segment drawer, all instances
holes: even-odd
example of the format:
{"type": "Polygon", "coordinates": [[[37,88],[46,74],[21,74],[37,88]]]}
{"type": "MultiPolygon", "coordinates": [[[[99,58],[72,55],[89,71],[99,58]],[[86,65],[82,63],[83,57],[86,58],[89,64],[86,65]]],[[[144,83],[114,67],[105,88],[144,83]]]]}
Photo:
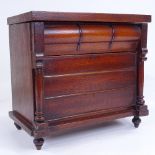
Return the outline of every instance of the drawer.
{"type": "Polygon", "coordinates": [[[76,116],[85,113],[100,110],[104,110],[116,108],[121,107],[130,107],[134,105],[136,97],[136,89],[135,85],[132,85],[130,86],[118,89],[107,90],[105,91],[91,92],[83,94],[80,94],[65,96],[58,97],[50,99],[45,99],[44,102],[45,103],[43,109],[44,109],[44,113],[47,120],[56,119],[61,119],[64,117],[76,116]]]}
{"type": "Polygon", "coordinates": [[[81,114],[87,112],[107,109],[124,106],[131,106],[135,103],[136,87],[136,80],[137,76],[136,73],[137,69],[136,64],[136,53],[130,52],[123,52],[119,53],[110,53],[98,54],[76,55],[56,56],[48,57],[44,58],[44,103],[43,108],[45,111],[45,115],[46,119],[58,119],[64,117],[81,114]]]}
{"type": "Polygon", "coordinates": [[[124,52],[133,51],[137,50],[138,45],[138,41],[133,41],[127,42],[127,41],[125,42],[113,42],[112,44],[109,42],[105,42],[87,43],[81,43],[78,52],[77,49],[78,47],[76,43],[60,44],[49,44],[45,45],[45,55],[63,55],[72,54],[79,55],[77,54],[96,53],[100,53],[117,52],[124,52]]]}
{"type": "Polygon", "coordinates": [[[44,40],[45,44],[62,43],[75,43],[79,42],[79,38],[81,43],[88,42],[100,42],[111,41],[113,34],[114,36],[113,41],[125,41],[138,40],[140,37],[141,31],[139,26],[135,25],[122,25],[108,24],[110,25],[102,24],[89,24],[85,23],[87,24],[64,24],[66,25],[59,24],[55,24],[45,25],[44,36],[45,37],[44,40]]]}
{"type": "Polygon", "coordinates": [[[137,67],[126,70],[119,70],[111,72],[93,72],[86,74],[85,73],[81,74],[75,74],[59,76],[45,77],[44,82],[44,96],[46,99],[51,98],[65,96],[67,96],[71,94],[73,95],[78,94],[89,92],[97,91],[101,91],[111,89],[116,89],[128,86],[134,84],[135,84],[136,78],[136,68],[137,67]]]}
{"type": "Polygon", "coordinates": [[[51,24],[53,25],[47,25],[46,24],[44,33],[45,37],[45,44],[48,43],[76,43],[79,41],[80,37],[80,33],[82,34],[80,42],[95,42],[106,41],[110,41],[112,35],[112,31],[110,26],[106,25],[97,25],[91,24],[87,25],[77,24],[55,25],[51,24]]]}
{"type": "Polygon", "coordinates": [[[132,51],[137,49],[139,39],[141,34],[141,30],[139,26],[135,25],[133,25],[109,24],[97,23],[99,24],[95,23],[90,24],[86,23],[74,24],[56,24],[52,23],[54,24],[45,24],[44,35],[45,51],[45,55],[58,55],[69,54],[96,53],[116,51],[132,51]]]}
{"type": "Polygon", "coordinates": [[[49,76],[57,75],[70,74],[81,73],[85,72],[86,73],[88,72],[105,71],[120,69],[128,68],[137,66],[136,65],[136,53],[128,52],[121,53],[95,54],[79,55],[71,56],[73,55],[63,56],[54,56],[44,59],[44,73],[46,76],[51,75],[49,76]]]}

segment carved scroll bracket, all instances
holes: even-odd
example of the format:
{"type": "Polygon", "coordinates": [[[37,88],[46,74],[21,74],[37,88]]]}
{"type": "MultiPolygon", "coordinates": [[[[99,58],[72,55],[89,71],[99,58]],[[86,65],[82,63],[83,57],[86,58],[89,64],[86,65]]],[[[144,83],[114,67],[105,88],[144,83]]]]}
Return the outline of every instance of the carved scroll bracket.
{"type": "Polygon", "coordinates": [[[146,54],[148,53],[148,49],[146,48],[142,48],[140,58],[141,61],[139,62],[143,62],[147,60],[146,54]]]}
{"type": "Polygon", "coordinates": [[[145,104],[144,96],[137,96],[136,104],[135,109],[137,116],[139,116],[140,108],[142,106],[145,104]]]}
{"type": "Polygon", "coordinates": [[[141,106],[145,104],[144,96],[137,96],[137,105],[141,106]]]}

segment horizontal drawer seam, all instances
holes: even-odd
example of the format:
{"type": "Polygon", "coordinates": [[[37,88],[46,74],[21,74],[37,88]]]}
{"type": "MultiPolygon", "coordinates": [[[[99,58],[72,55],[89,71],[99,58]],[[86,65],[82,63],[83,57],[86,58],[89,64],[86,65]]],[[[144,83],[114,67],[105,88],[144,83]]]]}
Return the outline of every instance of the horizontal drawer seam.
{"type": "Polygon", "coordinates": [[[96,53],[81,53],[69,54],[55,55],[48,55],[44,56],[46,55],[42,56],[36,56],[36,60],[48,60],[54,58],[63,57],[61,58],[65,57],[69,57],[76,56],[74,57],[83,56],[99,55],[103,56],[106,55],[110,55],[125,54],[131,54],[135,55],[137,52],[137,50],[125,51],[111,52],[110,50],[106,50],[108,51],[106,52],[100,53],[102,52],[96,53]]]}
{"type": "MultiPolygon", "coordinates": [[[[46,45],[61,44],[77,44],[77,42],[63,42],[59,43],[57,42],[53,42],[51,43],[43,43],[46,45]]],[[[122,40],[112,41],[112,44],[114,41],[114,43],[121,42],[138,42],[139,40],[140,39],[137,39],[133,40],[122,40]]],[[[84,43],[91,43],[89,44],[93,43],[91,44],[96,43],[107,43],[111,42],[110,40],[108,41],[104,41],[90,42],[80,42],[81,44],[84,43]]]]}
{"type": "Polygon", "coordinates": [[[77,93],[65,95],[56,96],[46,97],[43,99],[47,100],[60,98],[65,97],[76,96],[81,95],[85,95],[92,94],[101,93],[113,91],[124,89],[128,88],[129,87],[134,86],[132,87],[137,86],[135,84],[131,84],[126,86],[125,87],[117,88],[102,90],[92,91],[89,91],[81,93],[77,93]]]}
{"type": "Polygon", "coordinates": [[[107,70],[101,71],[87,72],[76,73],[66,74],[51,75],[45,75],[42,77],[47,78],[59,77],[74,76],[85,75],[100,74],[104,73],[117,72],[133,71],[137,70],[136,69],[135,65],[134,67],[130,67],[121,69],[117,69],[107,70]]]}

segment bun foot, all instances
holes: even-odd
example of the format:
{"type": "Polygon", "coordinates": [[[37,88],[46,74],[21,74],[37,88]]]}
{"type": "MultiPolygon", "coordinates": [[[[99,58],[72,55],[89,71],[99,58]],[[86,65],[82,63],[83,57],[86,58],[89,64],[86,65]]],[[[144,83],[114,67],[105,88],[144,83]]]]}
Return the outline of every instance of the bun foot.
{"type": "Polygon", "coordinates": [[[140,123],[141,123],[141,118],[140,120],[139,116],[134,116],[133,120],[132,118],[133,125],[134,123],[135,128],[138,128],[140,123]]]}
{"type": "Polygon", "coordinates": [[[15,127],[19,130],[21,130],[21,127],[17,124],[14,122],[15,127]]]}
{"type": "Polygon", "coordinates": [[[35,138],[33,141],[33,142],[35,145],[37,150],[41,150],[42,146],[44,142],[44,139],[42,138],[35,138]]]}

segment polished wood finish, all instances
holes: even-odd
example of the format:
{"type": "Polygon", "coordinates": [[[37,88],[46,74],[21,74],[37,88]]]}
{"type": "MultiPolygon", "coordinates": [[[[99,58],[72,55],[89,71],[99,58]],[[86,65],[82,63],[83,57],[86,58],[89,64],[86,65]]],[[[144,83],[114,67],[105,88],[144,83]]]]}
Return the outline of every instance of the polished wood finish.
{"type": "Polygon", "coordinates": [[[8,24],[12,24],[25,22],[38,21],[46,21],[44,22],[51,21],[73,21],[77,22],[78,21],[82,21],[87,22],[85,21],[96,22],[121,22],[136,23],[151,22],[151,17],[150,15],[146,15],[128,14],[117,14],[99,13],[73,13],[59,12],[55,12],[37,11],[33,11],[25,13],[16,16],[10,17],[8,19],[8,24]]]}
{"type": "Polygon", "coordinates": [[[80,49],[77,50],[77,44],[73,43],[69,44],[63,44],[65,43],[59,44],[46,44],[45,47],[45,55],[49,56],[54,55],[69,55],[73,54],[76,55],[81,54],[100,53],[120,52],[135,51],[137,49],[138,43],[137,41],[132,41],[128,42],[113,42],[112,46],[110,43],[111,42],[105,42],[87,43],[81,43],[80,45],[80,49]]]}
{"type": "Polygon", "coordinates": [[[24,116],[30,121],[33,121],[34,117],[34,105],[33,86],[32,66],[31,52],[30,31],[30,23],[22,23],[20,24],[14,25],[10,25],[9,28],[10,47],[11,65],[11,73],[12,93],[12,102],[13,110],[18,112],[24,116]]]}
{"type": "Polygon", "coordinates": [[[142,106],[146,103],[145,102],[143,94],[144,80],[144,61],[146,61],[147,60],[146,55],[148,51],[147,48],[147,26],[148,28],[147,24],[143,24],[141,25],[142,33],[140,44],[139,50],[138,65],[137,63],[138,67],[137,82],[138,82],[137,87],[137,102],[135,107],[137,115],[136,113],[136,116],[132,119],[134,120],[132,120],[136,128],[138,127],[141,121],[141,119],[139,117],[139,113],[141,106],[142,106]]]}
{"type": "Polygon", "coordinates": [[[125,87],[123,86],[128,86],[131,84],[137,84],[135,83],[136,77],[136,69],[134,68],[135,69],[126,70],[120,71],[122,70],[117,71],[105,72],[98,72],[94,73],[84,74],[75,75],[75,74],[67,76],[67,75],[62,76],[58,76],[50,77],[45,78],[44,83],[45,87],[44,90],[44,94],[45,98],[56,97],[62,96],[65,95],[82,93],[94,91],[101,91],[109,89],[118,88],[125,87]]]}
{"type": "Polygon", "coordinates": [[[45,25],[45,29],[44,32],[45,38],[44,40],[45,44],[60,43],[76,43],[79,41],[79,37],[81,43],[88,42],[86,43],[98,42],[111,41],[111,37],[115,32],[114,36],[113,41],[128,41],[132,40],[132,41],[140,39],[141,31],[139,26],[131,25],[125,25],[121,24],[117,25],[113,24],[97,24],[99,23],[92,24],[88,23],[84,24],[83,23],[75,24],[70,24],[63,25],[59,23],[60,24],[50,25],[45,25]],[[81,39],[79,35],[81,30],[81,39]],[[113,31],[114,29],[114,33],[113,31]]]}
{"type": "Polygon", "coordinates": [[[34,142],[36,149],[40,150],[44,142],[44,137],[58,134],[86,127],[90,127],[107,121],[130,116],[134,116],[132,121],[137,129],[141,121],[140,116],[144,116],[148,115],[147,105],[145,105],[143,94],[144,74],[144,61],[146,60],[147,46],[147,22],[151,22],[151,16],[147,15],[104,14],[80,13],[32,12],[8,18],[10,43],[12,91],[13,110],[9,112],[9,116],[12,118],[17,129],[23,129],[29,134],[34,137],[34,142]]]}
{"type": "Polygon", "coordinates": [[[123,52],[119,53],[101,54],[97,55],[99,54],[78,55],[74,56],[70,55],[69,56],[67,55],[59,57],[59,56],[44,58],[44,74],[45,76],[49,75],[61,75],[66,74],[81,73],[85,73],[99,71],[106,71],[118,69],[122,69],[126,68],[135,67],[136,63],[136,54],[131,52],[130,53],[126,53],[123,52]]]}
{"type": "Polygon", "coordinates": [[[94,24],[90,23],[66,24],[65,25],[58,23],[60,24],[45,24],[44,38],[45,48],[45,55],[53,55],[74,54],[78,54],[93,53],[97,53],[110,52],[129,51],[133,51],[137,49],[137,40],[140,38],[141,34],[140,26],[129,24],[131,25],[119,24],[118,25],[112,24],[100,24],[96,23],[94,24]],[[113,44],[110,43],[113,42],[113,44]]]}
{"type": "Polygon", "coordinates": [[[59,118],[70,117],[70,116],[74,117],[74,115],[79,115],[85,113],[87,113],[93,111],[103,110],[110,109],[118,107],[122,107],[122,106],[126,107],[133,106],[133,104],[135,101],[135,86],[129,86],[126,88],[115,89],[96,91],[84,93],[74,94],[66,95],[58,97],[49,98],[45,100],[44,110],[45,116],[48,119],[55,119],[59,118]]]}

